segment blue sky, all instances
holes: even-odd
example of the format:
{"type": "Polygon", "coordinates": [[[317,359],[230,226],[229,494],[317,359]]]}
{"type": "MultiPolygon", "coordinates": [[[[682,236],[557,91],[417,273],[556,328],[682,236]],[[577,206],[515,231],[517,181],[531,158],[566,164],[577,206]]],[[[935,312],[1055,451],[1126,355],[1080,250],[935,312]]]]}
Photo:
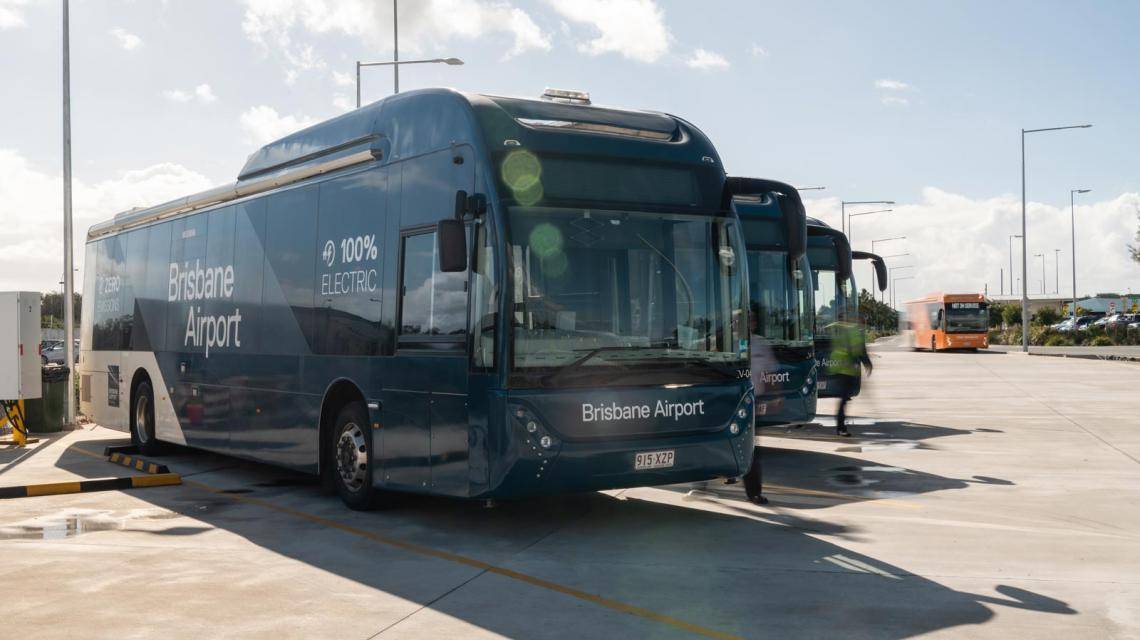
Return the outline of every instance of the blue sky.
{"type": "MultiPolygon", "coordinates": [[[[1078,280],[1100,290],[1136,288],[1139,270],[1122,255],[1135,230],[1140,181],[1136,149],[1140,149],[1140,51],[1133,27],[1140,22],[1140,4],[1121,2],[674,2],[643,0],[403,0],[400,17],[402,57],[459,56],[468,63],[461,67],[422,65],[402,69],[401,90],[438,85],[509,95],[536,95],[545,86],[589,89],[597,103],[667,111],[691,120],[712,137],[730,172],[828,187],[810,193],[812,213],[837,222],[838,199],[895,199],[895,212],[857,220],[856,241],[906,234],[897,251],[911,253],[918,270],[905,295],[933,289],[997,290],[1000,267],[1008,263],[1007,234],[1019,232],[1019,129],[1091,122],[1093,129],[1032,136],[1029,143],[1030,253],[1047,253],[1048,280],[1053,280],[1053,248],[1063,248],[1059,279],[1068,280],[1068,188],[1087,186],[1078,280]]],[[[75,174],[80,228],[127,207],[232,180],[247,155],[267,138],[339,113],[351,103],[354,59],[390,59],[391,5],[387,0],[178,1],[72,0],[75,174]]],[[[39,220],[59,215],[55,187],[60,165],[58,1],[0,0],[0,72],[7,85],[0,115],[0,215],[29,237],[8,255],[52,262],[53,235],[35,231],[39,220]]],[[[392,89],[390,70],[365,70],[364,99],[380,99],[392,89]]],[[[51,286],[52,277],[0,276],[0,288],[51,286]]]]}

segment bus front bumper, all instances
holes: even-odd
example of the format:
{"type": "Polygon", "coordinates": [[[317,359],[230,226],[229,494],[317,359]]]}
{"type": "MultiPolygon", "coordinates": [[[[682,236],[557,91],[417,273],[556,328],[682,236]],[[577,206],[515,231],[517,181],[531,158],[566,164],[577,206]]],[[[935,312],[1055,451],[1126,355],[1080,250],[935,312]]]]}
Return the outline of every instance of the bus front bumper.
{"type": "Polygon", "coordinates": [[[672,484],[741,476],[747,472],[751,463],[754,432],[753,426],[747,426],[735,435],[725,431],[640,442],[636,440],[584,442],[561,442],[554,448],[546,450],[523,443],[518,457],[497,485],[478,498],[510,498],[672,484]],[[661,454],[661,462],[669,461],[672,465],[659,468],[635,469],[635,462],[639,454],[661,454]]]}
{"type": "Polygon", "coordinates": [[[774,426],[790,424],[798,424],[810,422],[814,419],[816,411],[816,395],[810,392],[806,394],[799,390],[794,390],[780,394],[767,394],[756,397],[756,426],[774,426]]]}

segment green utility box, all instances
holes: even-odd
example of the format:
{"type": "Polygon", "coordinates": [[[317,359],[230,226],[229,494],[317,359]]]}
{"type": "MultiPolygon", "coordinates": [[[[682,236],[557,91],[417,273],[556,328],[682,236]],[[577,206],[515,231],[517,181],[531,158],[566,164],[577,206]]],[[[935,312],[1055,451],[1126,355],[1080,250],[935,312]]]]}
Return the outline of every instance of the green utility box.
{"type": "Polygon", "coordinates": [[[29,432],[36,433],[45,433],[61,431],[64,425],[66,409],[65,405],[70,369],[65,366],[47,366],[42,368],[42,397],[25,401],[26,415],[26,422],[29,432]]]}

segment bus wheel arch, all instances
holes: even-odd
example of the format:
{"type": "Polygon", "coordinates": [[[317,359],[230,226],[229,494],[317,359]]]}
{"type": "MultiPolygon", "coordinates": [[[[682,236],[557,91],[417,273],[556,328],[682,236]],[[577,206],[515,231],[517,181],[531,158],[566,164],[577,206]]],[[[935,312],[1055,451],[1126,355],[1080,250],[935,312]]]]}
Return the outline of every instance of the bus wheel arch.
{"type": "Polygon", "coordinates": [[[137,448],[139,453],[146,455],[153,455],[159,453],[159,443],[156,437],[154,389],[149,373],[141,367],[133,374],[130,386],[128,422],[131,434],[132,444],[137,448]]]}
{"type": "Polygon", "coordinates": [[[318,471],[321,481],[322,490],[329,494],[335,494],[336,490],[332,453],[334,431],[338,416],[343,408],[357,402],[365,406],[365,398],[359,387],[349,379],[341,378],[330,384],[325,393],[321,405],[318,434],[319,449],[318,454],[318,471]]]}

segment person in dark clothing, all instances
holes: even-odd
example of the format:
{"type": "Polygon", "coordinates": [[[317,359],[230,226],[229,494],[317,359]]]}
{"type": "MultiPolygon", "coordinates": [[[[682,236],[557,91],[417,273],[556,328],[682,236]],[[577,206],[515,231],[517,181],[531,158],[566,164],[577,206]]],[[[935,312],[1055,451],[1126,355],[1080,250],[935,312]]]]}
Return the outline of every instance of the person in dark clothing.
{"type": "Polygon", "coordinates": [[[866,351],[864,335],[858,327],[851,323],[839,322],[834,325],[833,339],[828,372],[831,376],[840,400],[836,418],[837,435],[849,438],[851,434],[846,425],[846,406],[854,393],[860,373],[860,366],[865,367],[869,377],[874,367],[866,351]]]}

